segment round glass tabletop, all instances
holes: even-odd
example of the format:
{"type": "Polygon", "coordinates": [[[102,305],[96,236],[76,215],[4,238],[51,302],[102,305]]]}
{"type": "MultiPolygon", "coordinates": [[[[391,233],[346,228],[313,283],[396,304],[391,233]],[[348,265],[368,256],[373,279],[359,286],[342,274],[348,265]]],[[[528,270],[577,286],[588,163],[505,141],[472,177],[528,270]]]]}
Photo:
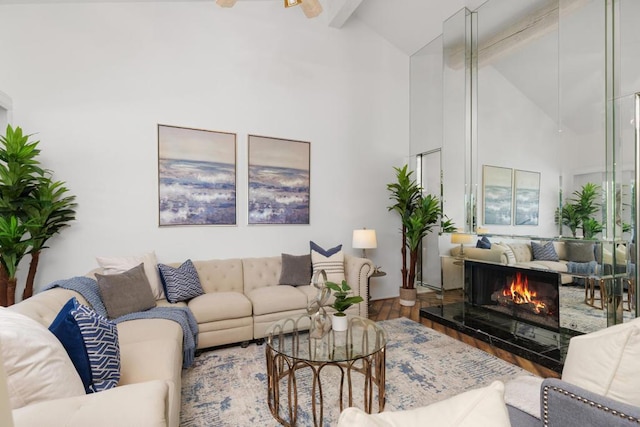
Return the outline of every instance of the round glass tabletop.
{"type": "MultiPolygon", "coordinates": [[[[309,331],[313,316],[307,315],[303,315],[295,317],[285,318],[271,325],[267,331],[266,344],[274,351],[290,358],[308,362],[338,362],[349,361],[372,355],[385,347],[387,339],[386,333],[383,328],[376,323],[363,317],[348,315],[348,328],[345,332],[328,331],[321,336],[320,331],[314,331],[315,326],[309,331]]],[[[325,321],[330,321],[330,313],[325,321]]]]}

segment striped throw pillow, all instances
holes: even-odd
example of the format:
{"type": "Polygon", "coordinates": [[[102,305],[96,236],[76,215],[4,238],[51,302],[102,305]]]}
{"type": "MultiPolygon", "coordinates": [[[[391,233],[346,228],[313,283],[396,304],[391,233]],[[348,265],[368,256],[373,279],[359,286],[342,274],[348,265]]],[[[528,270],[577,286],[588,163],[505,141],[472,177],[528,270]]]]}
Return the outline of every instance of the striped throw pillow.
{"type": "Polygon", "coordinates": [[[320,270],[324,270],[327,275],[327,280],[338,284],[345,280],[344,265],[344,254],[342,250],[342,245],[337,246],[329,250],[325,250],[313,242],[311,242],[311,258],[313,269],[313,273],[320,270]]]}

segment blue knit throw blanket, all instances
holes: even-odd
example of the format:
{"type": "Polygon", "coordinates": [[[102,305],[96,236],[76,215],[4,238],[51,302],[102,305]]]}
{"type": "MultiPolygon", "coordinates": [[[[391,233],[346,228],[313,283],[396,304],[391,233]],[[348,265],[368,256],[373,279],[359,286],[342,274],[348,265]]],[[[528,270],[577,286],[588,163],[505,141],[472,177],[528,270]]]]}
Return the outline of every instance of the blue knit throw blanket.
{"type": "MultiPolygon", "coordinates": [[[[130,320],[159,318],[171,320],[180,324],[183,331],[183,368],[189,368],[194,361],[197,344],[198,325],[196,320],[188,307],[156,307],[146,311],[130,313],[111,320],[115,323],[119,323],[130,320]]],[[[78,276],[72,278],[54,282],[46,286],[42,291],[57,287],[75,291],[83,296],[97,313],[108,318],[107,311],[101,299],[97,282],[89,277],[78,276]]]]}
{"type": "Polygon", "coordinates": [[[584,262],[575,262],[571,261],[567,263],[567,267],[568,273],[572,273],[586,275],[593,275],[597,274],[598,267],[598,263],[596,261],[584,262]]]}

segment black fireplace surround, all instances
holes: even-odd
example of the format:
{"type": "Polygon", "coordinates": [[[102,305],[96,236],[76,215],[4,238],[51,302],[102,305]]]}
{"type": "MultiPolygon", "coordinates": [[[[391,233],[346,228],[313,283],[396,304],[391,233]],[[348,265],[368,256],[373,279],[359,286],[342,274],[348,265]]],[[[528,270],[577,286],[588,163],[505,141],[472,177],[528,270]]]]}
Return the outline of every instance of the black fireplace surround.
{"type": "Polygon", "coordinates": [[[519,268],[511,266],[465,260],[465,297],[467,309],[476,313],[484,311],[492,312],[501,317],[505,316],[515,321],[522,322],[556,332],[560,330],[559,315],[559,287],[561,283],[560,274],[554,271],[549,271],[519,268]]]}

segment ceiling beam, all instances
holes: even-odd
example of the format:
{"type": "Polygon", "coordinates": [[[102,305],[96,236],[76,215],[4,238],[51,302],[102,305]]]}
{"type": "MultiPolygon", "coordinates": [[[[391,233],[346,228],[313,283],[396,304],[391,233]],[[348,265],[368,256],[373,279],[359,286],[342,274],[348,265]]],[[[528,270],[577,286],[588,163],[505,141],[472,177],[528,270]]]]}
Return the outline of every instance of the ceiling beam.
{"type": "Polygon", "coordinates": [[[342,28],[362,2],[364,0],[334,0],[331,4],[331,9],[329,12],[329,26],[338,29],[342,28]]]}

